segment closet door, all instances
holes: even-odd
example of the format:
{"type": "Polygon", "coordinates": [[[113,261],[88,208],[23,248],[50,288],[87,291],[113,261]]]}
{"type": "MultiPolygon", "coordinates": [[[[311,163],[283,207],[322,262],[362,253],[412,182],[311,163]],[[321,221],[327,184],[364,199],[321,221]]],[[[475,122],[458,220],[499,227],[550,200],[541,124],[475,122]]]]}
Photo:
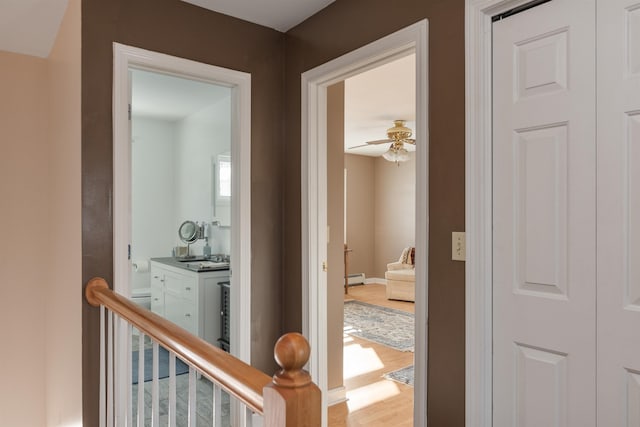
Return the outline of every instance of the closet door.
{"type": "Polygon", "coordinates": [[[598,422],[601,427],[640,427],[640,0],[599,0],[597,11],[598,41],[598,201],[597,217],[598,225],[597,277],[598,295],[598,422]]]}
{"type": "Polygon", "coordinates": [[[554,0],[496,22],[493,26],[493,171],[493,260],[493,352],[494,427],[546,427],[559,426],[588,427],[596,424],[596,325],[595,321],[596,275],[595,40],[595,0],[554,0]]]}

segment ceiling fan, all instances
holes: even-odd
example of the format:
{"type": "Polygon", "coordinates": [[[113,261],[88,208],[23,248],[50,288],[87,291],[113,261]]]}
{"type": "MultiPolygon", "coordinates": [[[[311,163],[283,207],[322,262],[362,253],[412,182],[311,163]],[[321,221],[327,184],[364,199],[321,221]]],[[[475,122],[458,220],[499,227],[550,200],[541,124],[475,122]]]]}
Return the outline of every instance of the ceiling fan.
{"type": "Polygon", "coordinates": [[[363,146],[391,143],[389,150],[382,155],[387,161],[393,161],[397,163],[407,161],[410,159],[408,152],[404,146],[405,142],[407,144],[415,145],[415,139],[411,138],[412,134],[412,130],[405,126],[406,120],[394,120],[394,126],[386,130],[388,139],[369,141],[362,145],[351,147],[352,148],[365,147],[363,146]]]}

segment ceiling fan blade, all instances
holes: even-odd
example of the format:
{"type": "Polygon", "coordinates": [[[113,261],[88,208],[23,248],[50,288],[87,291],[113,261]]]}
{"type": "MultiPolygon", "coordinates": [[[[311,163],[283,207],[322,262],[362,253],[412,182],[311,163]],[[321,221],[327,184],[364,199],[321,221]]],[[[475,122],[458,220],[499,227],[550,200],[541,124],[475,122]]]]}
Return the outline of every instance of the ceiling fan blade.
{"type": "Polygon", "coordinates": [[[404,143],[415,145],[416,141],[415,139],[411,138],[407,139],[401,141],[404,143]]]}
{"type": "Polygon", "coordinates": [[[364,147],[368,146],[368,144],[363,144],[356,146],[348,147],[348,150],[364,147]]]}
{"type": "Polygon", "coordinates": [[[379,144],[390,143],[394,141],[390,139],[382,139],[384,140],[380,140],[368,141],[365,143],[368,145],[375,145],[379,144]]]}

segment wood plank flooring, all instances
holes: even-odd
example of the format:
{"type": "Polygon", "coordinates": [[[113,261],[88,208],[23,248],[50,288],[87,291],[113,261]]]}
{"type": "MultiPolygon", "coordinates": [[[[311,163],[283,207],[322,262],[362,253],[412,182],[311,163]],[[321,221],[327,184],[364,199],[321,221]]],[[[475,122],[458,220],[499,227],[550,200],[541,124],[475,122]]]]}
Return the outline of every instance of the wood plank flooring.
{"type": "MultiPolygon", "coordinates": [[[[400,351],[369,341],[355,337],[344,336],[344,375],[348,401],[329,407],[328,425],[332,427],[379,426],[413,426],[413,387],[382,378],[384,374],[413,364],[413,353],[400,351]]],[[[398,309],[414,313],[414,303],[386,300],[385,285],[370,284],[349,287],[349,294],[345,296],[345,300],[354,299],[372,304],[398,309]]]]}

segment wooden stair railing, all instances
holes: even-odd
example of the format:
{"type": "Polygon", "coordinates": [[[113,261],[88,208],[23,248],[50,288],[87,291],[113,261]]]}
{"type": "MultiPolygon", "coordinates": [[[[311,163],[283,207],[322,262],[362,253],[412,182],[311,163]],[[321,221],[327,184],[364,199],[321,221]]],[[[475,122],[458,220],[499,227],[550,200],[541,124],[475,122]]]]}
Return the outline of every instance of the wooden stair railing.
{"type": "Polygon", "coordinates": [[[139,306],[128,299],[112,291],[105,280],[101,278],[93,278],[86,284],[85,295],[88,302],[95,307],[103,306],[123,319],[192,366],[256,413],[264,416],[264,427],[317,427],[321,425],[321,397],[319,388],[312,382],[309,373],[302,369],[309,359],[310,347],[305,338],[299,333],[288,333],[279,338],[274,348],[274,357],[281,369],[271,378],[266,374],[183,329],[166,319],[139,306]]]}

